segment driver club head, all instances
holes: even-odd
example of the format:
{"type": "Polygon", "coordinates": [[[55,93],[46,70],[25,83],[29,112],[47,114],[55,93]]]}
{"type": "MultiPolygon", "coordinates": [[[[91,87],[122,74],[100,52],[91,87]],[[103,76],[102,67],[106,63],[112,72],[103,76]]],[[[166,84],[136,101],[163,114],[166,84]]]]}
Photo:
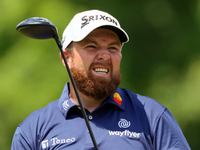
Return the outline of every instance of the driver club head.
{"type": "Polygon", "coordinates": [[[29,18],[19,23],[16,27],[17,31],[22,34],[28,37],[36,39],[44,39],[55,38],[58,34],[57,28],[56,27],[52,22],[45,18],[39,17],[31,17],[33,18],[29,18]]]}

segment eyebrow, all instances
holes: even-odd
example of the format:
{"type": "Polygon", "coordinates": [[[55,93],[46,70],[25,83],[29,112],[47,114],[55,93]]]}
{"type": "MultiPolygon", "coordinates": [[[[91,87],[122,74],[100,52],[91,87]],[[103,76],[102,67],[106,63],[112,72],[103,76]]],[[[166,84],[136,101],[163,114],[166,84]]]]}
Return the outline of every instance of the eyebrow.
{"type": "MultiPolygon", "coordinates": [[[[85,39],[85,40],[80,42],[82,46],[83,45],[88,43],[92,43],[98,45],[98,43],[94,40],[89,39],[85,39]]],[[[114,42],[116,41],[113,42],[108,45],[120,45],[121,47],[122,43],[119,41],[114,42]]]]}
{"type": "Polygon", "coordinates": [[[113,42],[108,45],[119,45],[117,44],[121,45],[123,44],[119,41],[117,42],[113,42]]]}

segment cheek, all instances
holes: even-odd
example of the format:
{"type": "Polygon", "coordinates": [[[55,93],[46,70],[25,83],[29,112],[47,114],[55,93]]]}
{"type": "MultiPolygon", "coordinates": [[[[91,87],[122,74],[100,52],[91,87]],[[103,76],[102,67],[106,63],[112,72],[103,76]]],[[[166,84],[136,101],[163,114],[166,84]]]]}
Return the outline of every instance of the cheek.
{"type": "Polygon", "coordinates": [[[120,67],[122,57],[121,53],[120,55],[115,56],[113,60],[113,65],[117,66],[115,67],[120,67]]]}
{"type": "Polygon", "coordinates": [[[112,61],[113,65],[113,69],[115,70],[119,70],[121,62],[122,56],[121,54],[119,55],[115,55],[117,56],[113,57],[113,63],[112,61]]]}
{"type": "Polygon", "coordinates": [[[82,70],[88,70],[93,61],[92,57],[89,57],[91,56],[86,54],[86,53],[79,53],[79,55],[77,55],[75,59],[77,59],[73,61],[76,62],[74,64],[75,66],[82,70]]]}
{"type": "Polygon", "coordinates": [[[68,61],[68,64],[70,68],[80,68],[80,67],[82,63],[82,61],[78,55],[73,55],[73,57],[70,57],[68,61]]]}

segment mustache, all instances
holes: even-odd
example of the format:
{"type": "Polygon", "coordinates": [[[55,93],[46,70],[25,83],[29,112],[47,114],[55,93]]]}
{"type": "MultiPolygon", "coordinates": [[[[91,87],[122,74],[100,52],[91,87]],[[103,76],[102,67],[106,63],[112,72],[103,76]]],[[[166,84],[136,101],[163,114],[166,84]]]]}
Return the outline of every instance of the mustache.
{"type": "Polygon", "coordinates": [[[94,62],[90,65],[91,69],[92,67],[98,65],[106,67],[108,67],[112,68],[112,63],[110,62],[94,62]]]}

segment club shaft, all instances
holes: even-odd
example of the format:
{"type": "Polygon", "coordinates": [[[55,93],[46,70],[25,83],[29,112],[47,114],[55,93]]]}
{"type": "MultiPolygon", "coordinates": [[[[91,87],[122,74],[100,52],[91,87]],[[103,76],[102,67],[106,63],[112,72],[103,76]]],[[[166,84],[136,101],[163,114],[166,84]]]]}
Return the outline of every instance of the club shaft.
{"type": "Polygon", "coordinates": [[[57,36],[53,39],[55,39],[57,44],[59,48],[65,64],[66,66],[67,71],[73,87],[77,98],[80,106],[81,107],[81,111],[86,123],[88,130],[92,140],[93,144],[95,148],[95,150],[99,150],[97,144],[92,130],[87,117],[86,113],[81,100],[79,94],[74,80],[72,76],[71,72],[67,63],[67,61],[65,57],[64,53],[62,49],[62,45],[58,36],[57,36]]]}

